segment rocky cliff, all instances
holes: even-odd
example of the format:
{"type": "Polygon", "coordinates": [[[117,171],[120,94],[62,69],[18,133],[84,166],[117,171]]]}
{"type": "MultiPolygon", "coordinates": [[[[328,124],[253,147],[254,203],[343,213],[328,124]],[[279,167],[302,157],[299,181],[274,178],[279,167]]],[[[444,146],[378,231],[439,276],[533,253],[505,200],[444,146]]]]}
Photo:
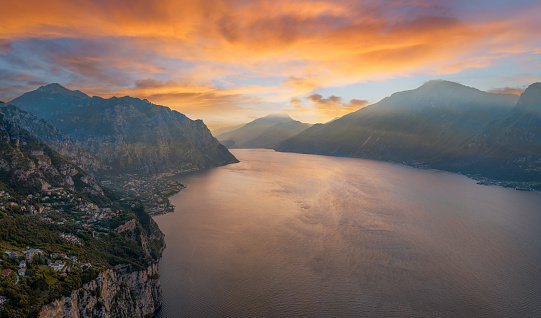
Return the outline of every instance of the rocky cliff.
{"type": "Polygon", "coordinates": [[[9,186],[17,192],[24,193],[47,190],[51,187],[63,187],[72,191],[78,191],[101,196],[104,192],[94,179],[77,166],[68,161],[48,146],[41,142],[27,131],[0,113],[0,181],[9,186]]]}
{"type": "Polygon", "coordinates": [[[126,266],[118,266],[100,273],[96,279],[73,291],[69,297],[64,297],[44,307],[40,313],[40,318],[77,317],[142,317],[151,316],[161,305],[161,288],[157,264],[153,264],[145,270],[130,272],[130,268],[126,266]]]}
{"type": "Polygon", "coordinates": [[[77,165],[87,172],[97,173],[104,172],[112,172],[112,168],[104,163],[103,161],[87,151],[76,141],[63,131],[52,124],[49,120],[40,118],[29,112],[20,109],[12,105],[4,105],[0,106],[0,112],[7,118],[52,148],[64,157],[77,165]]]}
{"type": "Polygon", "coordinates": [[[92,176],[75,164],[69,161],[43,141],[56,145],[69,145],[71,151],[80,147],[68,135],[48,122],[12,106],[0,107],[0,188],[3,194],[0,199],[0,224],[2,243],[15,247],[33,246],[42,249],[46,259],[40,257],[41,264],[53,262],[52,258],[65,265],[64,269],[51,269],[46,266],[34,266],[14,285],[3,279],[0,288],[0,295],[11,300],[2,306],[2,317],[136,317],[150,316],[161,305],[161,289],[157,266],[164,244],[163,234],[142,206],[135,201],[125,201],[119,195],[101,187],[92,176]],[[66,241],[60,233],[76,233],[76,243],[66,241]],[[100,213],[100,219],[89,221],[90,213],[100,213]],[[63,255],[67,250],[70,256],[64,255],[62,259],[52,255],[63,255]],[[39,211],[40,215],[33,215],[30,211],[39,211]],[[55,188],[55,195],[50,194],[51,188],[55,188]]]}
{"type": "Polygon", "coordinates": [[[130,97],[110,98],[90,97],[82,92],[69,90],[57,84],[49,84],[12,100],[11,104],[33,113],[37,116],[49,120],[81,145],[89,152],[102,159],[104,163],[120,172],[136,172],[148,173],[177,172],[181,170],[197,170],[237,162],[236,158],[214,138],[202,120],[193,120],[182,114],[167,107],[153,104],[148,101],[130,97]]]}

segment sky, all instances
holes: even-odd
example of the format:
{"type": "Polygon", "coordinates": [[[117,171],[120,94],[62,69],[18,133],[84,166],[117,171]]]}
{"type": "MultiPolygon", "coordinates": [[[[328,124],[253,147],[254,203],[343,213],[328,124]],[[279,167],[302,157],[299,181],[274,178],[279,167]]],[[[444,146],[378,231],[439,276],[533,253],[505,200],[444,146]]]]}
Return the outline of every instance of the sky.
{"type": "Polygon", "coordinates": [[[70,89],[78,89],[92,96],[108,97],[129,95],[170,107],[195,119],[203,119],[211,129],[247,122],[271,113],[286,112],[294,118],[309,123],[326,122],[376,102],[398,91],[413,89],[430,80],[445,79],[490,92],[520,94],[528,85],[541,80],[541,0],[499,0],[440,1],[416,0],[399,1],[345,0],[206,0],[202,1],[168,0],[39,0],[11,1],[1,0],[0,8],[0,100],[7,101],[47,83],[58,83],[70,89]]]}

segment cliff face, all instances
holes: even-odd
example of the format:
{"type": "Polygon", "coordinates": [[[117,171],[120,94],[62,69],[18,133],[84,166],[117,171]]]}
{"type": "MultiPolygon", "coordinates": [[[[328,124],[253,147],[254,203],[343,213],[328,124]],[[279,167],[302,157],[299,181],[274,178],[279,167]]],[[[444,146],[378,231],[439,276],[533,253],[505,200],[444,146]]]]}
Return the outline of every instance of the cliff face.
{"type": "Polygon", "coordinates": [[[100,273],[96,279],[86,284],[81,288],[73,291],[69,297],[64,297],[42,308],[39,317],[43,318],[64,317],[68,318],[99,317],[140,317],[151,316],[161,305],[161,288],[157,264],[153,264],[145,270],[130,272],[127,266],[118,266],[100,273]]]}
{"type": "Polygon", "coordinates": [[[119,98],[115,97],[108,99],[92,97],[78,91],[71,91],[57,84],[50,84],[16,98],[10,103],[41,118],[47,119],[67,134],[87,151],[102,160],[104,164],[120,172],[139,172],[148,173],[177,172],[181,170],[197,170],[237,162],[236,158],[214,138],[202,120],[193,120],[180,113],[163,106],[153,104],[148,101],[126,96],[119,98]]]}
{"type": "Polygon", "coordinates": [[[0,181],[10,186],[18,192],[29,193],[36,191],[46,190],[51,187],[63,187],[72,191],[78,191],[96,195],[103,194],[102,189],[93,178],[78,167],[65,159],[47,145],[41,142],[24,129],[0,113],[0,181]]]}
{"type": "Polygon", "coordinates": [[[87,172],[109,172],[113,170],[101,160],[84,149],[83,146],[73,139],[66,133],[52,124],[49,120],[40,118],[29,112],[24,111],[12,105],[3,106],[2,104],[0,111],[4,116],[22,128],[26,130],[35,137],[52,148],[64,157],[77,165],[87,172]]]}
{"type": "MultiPolygon", "coordinates": [[[[2,210],[0,224],[2,241],[15,246],[28,246],[37,244],[48,253],[64,253],[67,245],[57,242],[60,231],[72,231],[80,234],[81,245],[68,250],[92,265],[90,272],[77,265],[62,273],[37,268],[33,268],[27,278],[9,291],[14,295],[9,303],[2,306],[2,316],[13,317],[114,317],[143,317],[151,315],[161,304],[161,287],[156,263],[164,246],[164,237],[157,225],[140,205],[119,203],[121,197],[106,189],[102,189],[96,181],[80,167],[69,161],[43,141],[59,146],[64,144],[73,146],[72,150],[80,147],[72,138],[48,122],[12,106],[0,107],[0,187],[16,198],[32,194],[45,199],[45,191],[58,187],[63,188],[62,195],[54,196],[64,205],[61,212],[43,212],[46,217],[51,213],[62,213],[71,219],[64,224],[46,225],[36,218],[27,218],[27,209],[13,207],[2,210]],[[118,211],[105,222],[89,225],[78,210],[69,203],[78,198],[77,204],[97,204],[104,212],[106,207],[118,211]],[[46,282],[44,272],[57,282],[50,285],[46,282]],[[89,235],[93,229],[101,231],[97,236],[89,235]],[[51,299],[59,299],[41,308],[51,299]]],[[[44,200],[28,198],[30,207],[35,203],[41,205],[44,200]]],[[[5,286],[2,285],[1,295],[5,297],[5,286]]]]}

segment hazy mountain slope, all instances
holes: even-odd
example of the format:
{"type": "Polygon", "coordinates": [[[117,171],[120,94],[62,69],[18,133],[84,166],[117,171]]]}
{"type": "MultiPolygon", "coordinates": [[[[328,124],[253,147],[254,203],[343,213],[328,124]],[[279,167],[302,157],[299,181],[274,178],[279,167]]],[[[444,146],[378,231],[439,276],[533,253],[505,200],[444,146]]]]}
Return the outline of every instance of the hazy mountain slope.
{"type": "Polygon", "coordinates": [[[213,135],[216,136],[227,133],[240,128],[244,126],[246,124],[241,124],[237,125],[224,127],[214,130],[212,130],[213,135]]]}
{"type": "Polygon", "coordinates": [[[235,130],[218,135],[217,139],[224,143],[228,148],[272,148],[282,141],[296,134],[309,127],[309,125],[294,120],[287,115],[269,115],[255,120],[235,130]]]}
{"type": "Polygon", "coordinates": [[[474,136],[480,133],[489,122],[503,118],[512,108],[518,98],[514,95],[491,94],[448,81],[432,81],[414,90],[396,93],[377,103],[323,125],[316,125],[285,141],[275,149],[283,151],[357,157],[413,163],[439,162],[447,157],[454,157],[461,148],[474,136]]]}
{"type": "Polygon", "coordinates": [[[82,168],[83,170],[91,172],[100,172],[111,171],[111,167],[108,166],[95,156],[84,149],[79,143],[74,140],[66,133],[52,124],[49,120],[39,118],[31,113],[22,110],[12,105],[9,105],[0,107],[0,112],[8,118],[37,138],[48,145],[64,157],[82,168]]]}
{"type": "Polygon", "coordinates": [[[28,132],[0,113],[0,181],[20,193],[30,193],[45,190],[51,187],[63,187],[70,190],[95,194],[99,194],[103,192],[95,180],[78,167],[65,159],[48,146],[34,137],[28,132]]]}
{"type": "Polygon", "coordinates": [[[276,124],[266,129],[259,135],[251,140],[247,141],[244,145],[244,147],[249,148],[264,148],[271,149],[275,147],[285,140],[301,132],[310,127],[311,125],[294,120],[289,122],[276,124]]]}
{"type": "Polygon", "coordinates": [[[473,139],[466,147],[466,154],[456,166],[460,169],[473,173],[479,173],[492,178],[504,180],[541,181],[541,83],[534,83],[527,88],[520,98],[517,104],[509,114],[501,120],[490,123],[484,131],[473,139]]]}
{"type": "Polygon", "coordinates": [[[206,168],[236,162],[236,158],[222,145],[215,139],[201,120],[194,121],[182,114],[163,106],[155,105],[145,100],[128,97],[104,99],[99,97],[90,97],[78,91],[70,91],[57,84],[50,84],[16,98],[11,103],[21,108],[32,112],[40,117],[49,119],[53,124],[64,131],[91,153],[97,156],[110,166],[119,171],[153,173],[206,168]]]}

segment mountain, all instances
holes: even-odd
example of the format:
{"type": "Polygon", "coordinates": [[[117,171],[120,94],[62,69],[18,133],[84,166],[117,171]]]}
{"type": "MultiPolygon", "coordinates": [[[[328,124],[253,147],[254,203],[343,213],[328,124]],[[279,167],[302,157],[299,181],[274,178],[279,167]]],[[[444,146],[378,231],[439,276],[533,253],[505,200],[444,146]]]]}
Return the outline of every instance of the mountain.
{"type": "Polygon", "coordinates": [[[283,141],[310,127],[310,125],[293,120],[290,116],[283,114],[277,115],[269,115],[255,120],[237,129],[218,135],[216,138],[229,148],[273,148],[283,141]]]}
{"type": "Polygon", "coordinates": [[[163,106],[155,105],[148,101],[130,97],[110,98],[91,97],[79,91],[72,91],[57,84],[50,84],[27,93],[11,101],[10,103],[39,117],[46,119],[66,133],[87,151],[98,157],[107,165],[118,171],[149,173],[174,172],[184,170],[197,170],[237,162],[236,158],[214,138],[202,120],[192,120],[180,113],[163,106]]]}
{"type": "Polygon", "coordinates": [[[535,181],[541,180],[541,83],[534,83],[528,87],[520,97],[519,101],[509,114],[502,119],[489,124],[485,130],[469,142],[465,150],[466,155],[456,164],[457,168],[473,173],[478,173],[491,178],[499,180],[535,181]]]}
{"type": "Polygon", "coordinates": [[[282,151],[308,153],[366,158],[416,164],[431,164],[437,166],[453,159],[469,140],[481,132],[488,123],[502,119],[513,107],[518,99],[516,95],[493,94],[447,81],[430,81],[417,89],[396,93],[376,103],[328,123],[316,125],[283,142],[275,150],[282,151]]]}
{"type": "Polygon", "coordinates": [[[215,130],[212,130],[213,135],[217,136],[231,131],[235,130],[244,126],[246,124],[240,124],[238,125],[230,126],[219,128],[215,130]]]}
{"type": "Polygon", "coordinates": [[[73,91],[66,88],[57,83],[53,83],[48,85],[40,87],[34,91],[28,92],[15,99],[10,103],[32,113],[41,118],[52,118],[71,109],[75,108],[88,106],[92,102],[92,98],[78,90],[73,91]]]}
{"type": "Polygon", "coordinates": [[[63,131],[52,124],[49,120],[40,118],[29,112],[24,111],[12,105],[2,106],[0,108],[0,112],[10,120],[26,130],[35,137],[52,148],[65,158],[74,163],[86,171],[97,173],[102,172],[109,172],[113,169],[106,165],[103,161],[87,151],[76,141],[63,131]]]}
{"type": "MultiPolygon", "coordinates": [[[[151,316],[161,304],[161,288],[157,266],[164,244],[163,235],[153,220],[138,202],[123,198],[106,189],[102,189],[93,178],[5,115],[0,112],[0,234],[3,250],[9,250],[9,257],[4,256],[0,265],[2,271],[8,273],[0,282],[0,290],[5,301],[2,305],[2,317],[70,317],[74,312],[86,317],[136,317],[151,316]]],[[[10,112],[17,113],[15,107],[7,106],[10,112]]],[[[53,133],[47,129],[35,128],[39,131],[53,133]]],[[[58,139],[64,135],[57,131],[58,139]]]]}
{"type": "Polygon", "coordinates": [[[281,142],[297,134],[310,127],[310,124],[303,123],[296,120],[284,123],[280,123],[266,129],[260,135],[246,143],[245,146],[247,148],[264,148],[271,149],[277,146],[281,142]]]}
{"type": "Polygon", "coordinates": [[[88,193],[94,195],[103,194],[103,191],[94,179],[77,166],[65,159],[51,148],[34,137],[28,132],[0,113],[0,180],[5,186],[19,193],[29,193],[46,190],[50,188],[61,187],[74,191],[88,193]]]}

